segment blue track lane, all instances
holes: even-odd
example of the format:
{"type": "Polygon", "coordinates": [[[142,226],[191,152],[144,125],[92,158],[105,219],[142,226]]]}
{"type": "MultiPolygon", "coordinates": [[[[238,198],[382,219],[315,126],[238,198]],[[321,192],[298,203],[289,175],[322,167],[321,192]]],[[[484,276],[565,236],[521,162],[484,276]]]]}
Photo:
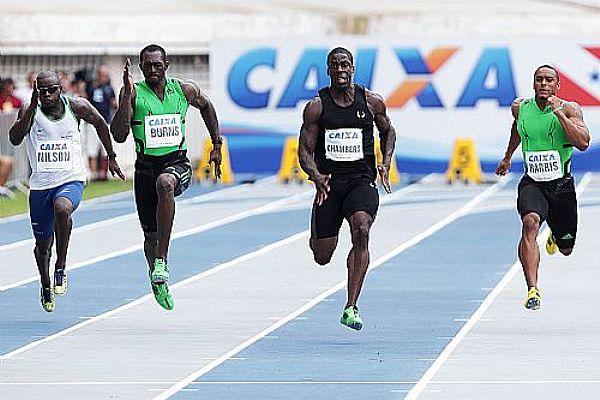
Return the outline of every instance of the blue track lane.
{"type": "MultiPolygon", "coordinates": [[[[173,397],[179,399],[322,399],[326,400],[346,398],[371,399],[401,399],[419,379],[465,322],[454,318],[469,318],[479,305],[475,300],[483,300],[488,292],[481,289],[494,287],[515,261],[520,227],[518,216],[514,210],[483,213],[465,216],[376,269],[367,278],[360,304],[366,324],[361,332],[352,331],[340,325],[339,318],[346,299],[345,289],[303,314],[305,318],[292,321],[238,354],[239,360],[228,360],[173,397]],[[201,384],[201,382],[298,382],[305,381],[328,382],[350,381],[355,382],[409,382],[404,384],[201,384]]],[[[521,307],[521,298],[515,300],[515,307],[521,307]]]]}
{"type": "MultiPolygon", "coordinates": [[[[140,297],[150,292],[147,271],[147,265],[141,251],[132,253],[78,269],[69,272],[69,293],[65,298],[57,298],[57,305],[54,313],[48,314],[42,310],[39,299],[39,282],[7,290],[0,295],[0,309],[3,310],[0,317],[0,354],[4,354],[38,339],[65,329],[82,321],[79,317],[91,317],[113,309],[127,303],[132,299],[140,297]]],[[[256,250],[265,245],[285,238],[308,228],[309,209],[261,215],[248,218],[194,235],[173,240],[170,247],[171,282],[174,283],[199,273],[219,264],[256,250]]],[[[164,312],[157,304],[157,313],[164,312]]],[[[178,300],[175,296],[175,308],[178,300]]]]}
{"type": "MultiPolygon", "coordinates": [[[[132,192],[127,192],[120,195],[112,195],[105,199],[95,199],[92,201],[84,201],[73,215],[73,227],[76,228],[96,222],[136,212],[134,200],[132,192]]],[[[0,218],[0,246],[18,241],[32,238],[30,222],[28,218],[15,219],[4,222],[0,218]]],[[[194,185],[178,199],[183,199],[192,197],[224,188],[223,186],[209,185],[211,186],[199,185],[194,185]]]]}

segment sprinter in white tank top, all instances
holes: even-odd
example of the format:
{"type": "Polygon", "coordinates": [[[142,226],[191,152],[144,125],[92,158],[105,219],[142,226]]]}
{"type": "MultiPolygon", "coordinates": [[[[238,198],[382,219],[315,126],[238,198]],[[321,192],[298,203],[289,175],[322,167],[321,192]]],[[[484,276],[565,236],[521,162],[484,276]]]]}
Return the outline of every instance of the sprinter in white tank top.
{"type": "Polygon", "coordinates": [[[54,310],[54,294],[65,295],[67,287],[65,268],[68,244],[72,226],[71,214],[78,207],[86,177],[86,171],[82,155],[81,143],[80,120],[87,121],[95,127],[99,137],[107,152],[110,173],[125,179],[116,161],[110,138],[108,127],[99,112],[84,98],[68,99],[62,96],[62,91],[58,74],[52,70],[38,74],[29,107],[20,110],[18,119],[10,130],[10,140],[13,145],[19,145],[28,134],[27,151],[32,171],[30,179],[30,214],[34,236],[36,240],[34,252],[41,280],[41,302],[44,309],[49,312],[54,310]],[[53,238],[56,237],[56,249],[57,255],[54,274],[54,292],[51,288],[49,268],[53,238]]]}

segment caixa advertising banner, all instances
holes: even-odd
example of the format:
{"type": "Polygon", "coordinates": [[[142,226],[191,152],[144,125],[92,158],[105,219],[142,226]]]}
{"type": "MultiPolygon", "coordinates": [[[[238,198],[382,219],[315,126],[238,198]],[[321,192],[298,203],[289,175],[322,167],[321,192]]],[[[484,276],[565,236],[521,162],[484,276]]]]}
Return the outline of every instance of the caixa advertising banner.
{"type": "MultiPolygon", "coordinates": [[[[327,53],[336,46],[345,47],[353,53],[355,69],[354,81],[381,95],[385,100],[388,113],[398,133],[396,158],[401,172],[436,172],[445,170],[456,138],[472,138],[485,171],[492,171],[504,154],[510,133],[512,121],[510,106],[516,97],[533,97],[533,75],[536,68],[544,64],[552,65],[560,74],[559,97],[579,103],[592,136],[600,131],[600,43],[589,42],[559,41],[542,37],[508,41],[459,41],[453,40],[411,41],[389,38],[355,38],[341,37],[315,40],[282,40],[242,42],[215,42],[210,54],[211,94],[220,117],[222,133],[228,136],[234,171],[261,173],[275,172],[279,166],[281,150],[286,136],[299,134],[303,110],[307,102],[316,95],[319,88],[330,85],[326,64],[327,53]]],[[[600,144],[592,140],[592,146],[584,153],[574,150],[573,171],[600,170],[600,144]]],[[[520,149],[515,154],[512,172],[520,172],[520,149]]]]}

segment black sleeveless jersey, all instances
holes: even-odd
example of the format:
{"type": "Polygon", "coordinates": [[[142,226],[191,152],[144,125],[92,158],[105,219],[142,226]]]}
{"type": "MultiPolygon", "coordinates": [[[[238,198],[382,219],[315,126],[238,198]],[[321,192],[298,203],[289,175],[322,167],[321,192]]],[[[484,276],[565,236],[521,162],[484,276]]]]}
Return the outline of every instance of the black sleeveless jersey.
{"type": "Polygon", "coordinates": [[[363,86],[355,84],[354,102],[345,108],[336,104],[331,95],[329,87],[322,88],[318,91],[323,108],[319,121],[319,131],[314,156],[319,172],[332,175],[332,179],[349,179],[364,177],[372,180],[376,179],[376,160],[374,150],[374,141],[373,128],[374,118],[367,105],[365,90],[363,86]]]}

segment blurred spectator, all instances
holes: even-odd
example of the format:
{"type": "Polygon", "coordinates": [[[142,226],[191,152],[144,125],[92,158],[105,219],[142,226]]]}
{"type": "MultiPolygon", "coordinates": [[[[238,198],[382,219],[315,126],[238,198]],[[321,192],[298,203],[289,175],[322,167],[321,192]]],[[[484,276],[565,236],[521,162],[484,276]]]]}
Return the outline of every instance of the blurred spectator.
{"type": "Polygon", "coordinates": [[[0,110],[4,112],[8,112],[14,109],[19,109],[23,106],[23,102],[18,97],[14,96],[14,92],[15,86],[13,80],[10,78],[5,78],[0,84],[0,110]]]}
{"type": "Polygon", "coordinates": [[[27,86],[23,86],[19,87],[15,90],[15,96],[22,100],[25,107],[29,105],[31,98],[34,83],[37,75],[37,71],[30,71],[27,75],[27,86]]]}
{"type": "Polygon", "coordinates": [[[62,70],[58,71],[58,72],[60,79],[62,89],[62,93],[66,96],[70,98],[75,97],[75,93],[74,88],[73,88],[71,83],[71,79],[68,73],[62,70]]]}
{"type": "Polygon", "coordinates": [[[103,64],[98,67],[96,79],[86,89],[88,100],[96,107],[107,123],[111,123],[111,116],[114,110],[116,110],[117,104],[115,93],[111,85],[107,67],[103,64]]]}
{"type": "MultiPolygon", "coordinates": [[[[109,125],[115,110],[116,110],[117,104],[115,93],[111,85],[108,70],[105,65],[100,65],[97,70],[96,78],[86,89],[86,94],[88,99],[104,118],[109,125]]],[[[106,176],[107,164],[103,155],[103,147],[96,135],[88,135],[88,139],[86,147],[90,168],[92,175],[92,179],[105,180],[106,176]]]]}
{"type": "Polygon", "coordinates": [[[74,93],[74,97],[80,97],[87,98],[86,91],[86,86],[87,86],[85,81],[76,78],[71,82],[71,86],[74,93]]]}
{"type": "Polygon", "coordinates": [[[93,74],[93,70],[89,68],[83,68],[76,71],[75,70],[74,77],[74,81],[78,81],[76,82],[82,81],[88,84],[94,79],[93,74]]]}
{"type": "Polygon", "coordinates": [[[4,156],[0,155],[0,196],[7,196],[11,198],[15,196],[9,189],[4,186],[7,181],[12,169],[12,165],[13,161],[11,156],[4,156]]]}
{"type": "MultiPolygon", "coordinates": [[[[94,127],[90,124],[83,120],[80,120],[80,127],[84,140],[84,149],[88,158],[89,170],[90,176],[87,178],[95,180],[98,178],[96,169],[92,172],[91,168],[92,168],[91,162],[95,160],[94,166],[97,166],[97,159],[92,156],[88,156],[90,154],[97,154],[98,139],[94,127]]],[[[86,90],[87,84],[84,79],[86,75],[83,73],[84,69],[75,73],[75,79],[70,83],[74,93],[74,97],[80,97],[87,98],[86,90]]]]}

